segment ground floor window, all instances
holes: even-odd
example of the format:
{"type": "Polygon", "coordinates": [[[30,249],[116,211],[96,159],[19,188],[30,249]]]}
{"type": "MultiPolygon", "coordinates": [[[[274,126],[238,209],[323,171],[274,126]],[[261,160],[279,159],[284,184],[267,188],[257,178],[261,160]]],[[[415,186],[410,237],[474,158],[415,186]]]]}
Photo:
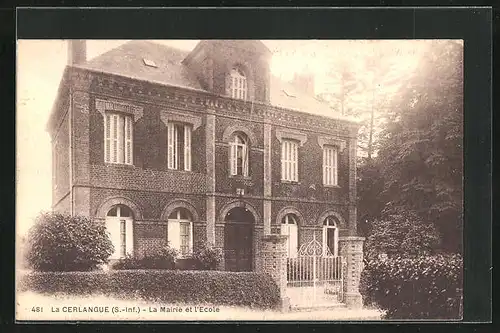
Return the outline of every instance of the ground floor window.
{"type": "Polygon", "coordinates": [[[171,213],[168,218],[168,228],[167,235],[169,246],[179,251],[179,256],[183,257],[187,256],[191,254],[193,249],[193,232],[192,217],[190,213],[187,209],[183,208],[178,208],[171,213]]]}
{"type": "Polygon", "coordinates": [[[297,222],[298,220],[296,214],[288,214],[283,217],[281,224],[281,234],[288,236],[286,245],[287,249],[287,254],[289,258],[293,258],[297,257],[298,247],[298,231],[297,222]]]}
{"type": "Polygon", "coordinates": [[[106,228],[115,251],[111,255],[110,259],[118,259],[126,257],[127,254],[133,254],[133,215],[131,209],[124,205],[114,205],[108,212],[106,218],[106,228]]]}
{"type": "Polygon", "coordinates": [[[338,256],[338,227],[339,223],[337,218],[333,216],[329,216],[324,220],[323,227],[323,256],[338,256]]]}

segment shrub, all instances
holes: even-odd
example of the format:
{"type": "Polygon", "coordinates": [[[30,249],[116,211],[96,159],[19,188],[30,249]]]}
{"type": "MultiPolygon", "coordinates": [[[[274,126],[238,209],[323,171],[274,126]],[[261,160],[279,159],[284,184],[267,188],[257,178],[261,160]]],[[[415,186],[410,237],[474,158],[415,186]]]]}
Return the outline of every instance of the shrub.
{"type": "Polygon", "coordinates": [[[74,296],[92,295],[103,294],[108,296],[131,300],[141,299],[145,301],[173,304],[217,305],[224,306],[244,306],[263,309],[278,308],[280,303],[279,289],[274,280],[267,274],[252,272],[196,271],[164,270],[109,270],[111,271],[77,272],[35,272],[24,275],[19,279],[18,292],[30,291],[45,294],[64,294],[74,296]]]}
{"type": "Polygon", "coordinates": [[[380,254],[386,254],[390,256],[397,255],[426,255],[435,254],[440,242],[440,237],[438,231],[432,223],[426,223],[415,213],[411,211],[394,211],[386,213],[380,220],[373,221],[372,230],[366,241],[364,249],[366,259],[372,259],[376,257],[380,254]]]}
{"type": "Polygon", "coordinates": [[[457,255],[437,255],[433,256],[418,256],[406,258],[389,258],[384,260],[374,259],[367,262],[361,275],[360,290],[363,296],[365,305],[375,303],[385,311],[387,319],[460,319],[461,313],[463,272],[462,267],[462,258],[457,255]]]}
{"type": "Polygon", "coordinates": [[[206,245],[208,244],[203,243],[195,249],[193,256],[195,263],[197,269],[206,270],[216,270],[223,257],[222,250],[211,245],[206,245]]]}
{"type": "Polygon", "coordinates": [[[109,257],[113,251],[113,246],[107,234],[104,226],[91,220],[90,218],[82,216],[73,216],[57,213],[42,213],[36,218],[35,223],[29,231],[27,240],[26,259],[30,267],[36,270],[43,271],[86,271],[96,269],[99,265],[107,263],[109,257]]]}
{"type": "Polygon", "coordinates": [[[119,260],[112,264],[112,268],[117,270],[140,269],[174,269],[176,261],[177,255],[177,251],[169,246],[165,246],[144,256],[140,258],[128,255],[124,258],[119,260]]]}

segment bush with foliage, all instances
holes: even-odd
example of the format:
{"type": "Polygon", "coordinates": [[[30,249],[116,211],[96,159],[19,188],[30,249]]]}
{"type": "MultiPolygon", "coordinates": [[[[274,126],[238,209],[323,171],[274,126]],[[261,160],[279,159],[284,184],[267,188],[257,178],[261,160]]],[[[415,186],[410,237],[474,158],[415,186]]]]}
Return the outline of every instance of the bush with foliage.
{"type": "Polygon", "coordinates": [[[192,259],[194,259],[195,265],[197,269],[206,270],[216,270],[223,257],[221,249],[205,243],[204,243],[196,247],[193,254],[192,259]]]}
{"type": "Polygon", "coordinates": [[[281,303],[278,286],[271,276],[267,274],[252,272],[198,271],[164,270],[111,270],[109,271],[79,272],[35,272],[27,274],[20,278],[18,287],[20,292],[29,291],[45,294],[62,294],[74,296],[91,295],[104,295],[133,301],[137,299],[153,302],[172,304],[214,305],[227,306],[244,306],[263,309],[278,308],[281,303]]]}
{"type": "Polygon", "coordinates": [[[35,223],[29,231],[26,246],[26,259],[29,266],[35,270],[44,271],[86,271],[96,269],[101,265],[107,263],[109,258],[113,251],[113,246],[106,232],[105,226],[90,219],[90,218],[82,216],[71,216],[66,214],[47,212],[41,214],[36,218],[35,223]]]}
{"type": "Polygon", "coordinates": [[[123,258],[112,264],[112,268],[117,270],[140,269],[175,269],[176,261],[178,254],[176,250],[167,246],[165,246],[149,253],[141,257],[137,257],[129,255],[123,258]]]}
{"type": "Polygon", "coordinates": [[[433,256],[396,257],[384,259],[373,259],[368,261],[361,275],[360,290],[366,305],[375,304],[386,312],[386,319],[461,319],[462,287],[463,277],[462,258],[458,255],[435,255],[433,256]]]}
{"type": "Polygon", "coordinates": [[[434,225],[430,223],[426,223],[415,213],[411,211],[393,211],[384,215],[381,219],[373,221],[371,233],[366,239],[364,248],[365,258],[372,259],[376,257],[380,254],[387,254],[388,256],[401,255],[427,255],[435,253],[439,246],[440,240],[439,234],[434,225]]]}

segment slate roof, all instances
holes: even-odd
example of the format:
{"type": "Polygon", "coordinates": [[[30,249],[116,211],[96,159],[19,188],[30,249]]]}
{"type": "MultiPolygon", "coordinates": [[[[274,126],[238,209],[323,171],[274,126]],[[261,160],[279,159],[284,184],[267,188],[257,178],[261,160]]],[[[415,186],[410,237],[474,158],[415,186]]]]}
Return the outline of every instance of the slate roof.
{"type": "MultiPolygon", "coordinates": [[[[135,40],[124,43],[120,46],[77,66],[79,67],[101,72],[119,75],[171,86],[205,91],[201,86],[196,77],[182,62],[190,52],[185,51],[152,41],[135,40]],[[144,59],[154,62],[158,67],[145,66],[144,59]]],[[[291,83],[285,82],[276,77],[271,76],[270,89],[270,103],[275,106],[332,118],[342,118],[324,103],[312,96],[294,87],[291,83]]]]}

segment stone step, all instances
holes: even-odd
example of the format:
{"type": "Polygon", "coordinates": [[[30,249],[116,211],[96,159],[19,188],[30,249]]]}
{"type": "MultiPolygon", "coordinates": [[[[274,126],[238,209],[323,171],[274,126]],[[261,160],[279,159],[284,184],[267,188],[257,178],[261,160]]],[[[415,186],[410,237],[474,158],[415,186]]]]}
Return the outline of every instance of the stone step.
{"type": "Polygon", "coordinates": [[[311,311],[326,310],[347,309],[346,305],[343,303],[315,303],[317,304],[303,305],[296,304],[290,306],[290,310],[293,311],[311,311]]]}

